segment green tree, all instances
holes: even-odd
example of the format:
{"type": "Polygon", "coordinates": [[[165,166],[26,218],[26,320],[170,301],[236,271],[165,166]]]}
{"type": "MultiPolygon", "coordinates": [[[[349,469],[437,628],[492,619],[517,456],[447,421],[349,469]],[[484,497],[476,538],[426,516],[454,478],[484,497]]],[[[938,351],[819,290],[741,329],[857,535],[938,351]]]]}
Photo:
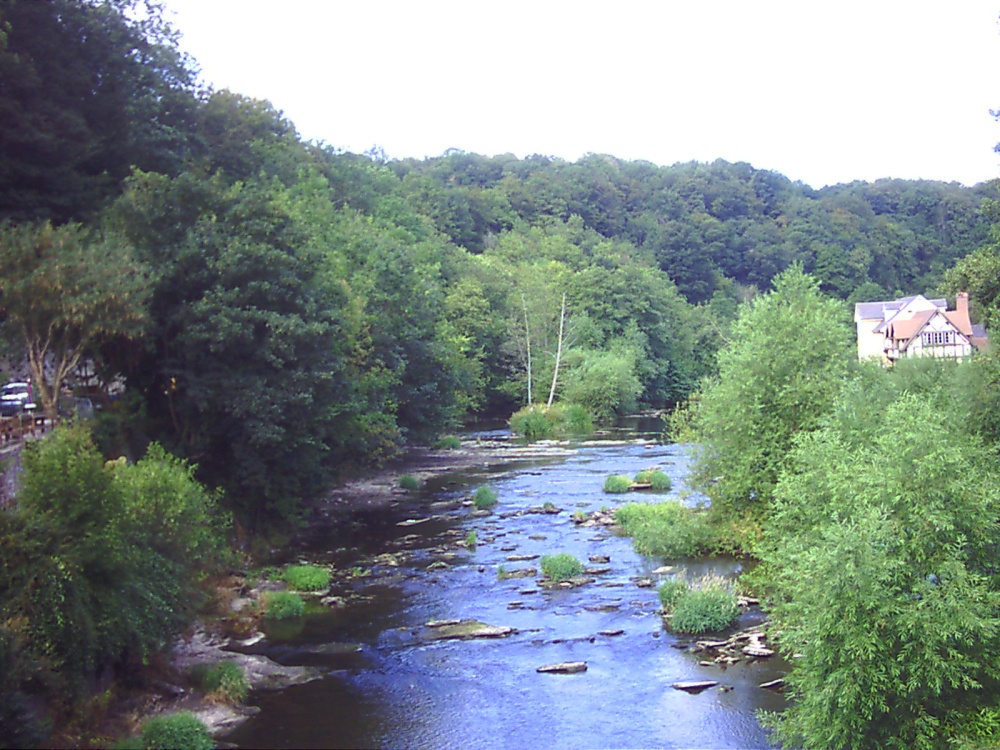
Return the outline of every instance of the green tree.
{"type": "Polygon", "coordinates": [[[1000,332],[1000,245],[991,245],[979,249],[958,261],[953,267],[946,272],[942,289],[945,293],[953,296],[966,291],[970,296],[970,314],[974,315],[976,320],[984,324],[992,332],[1000,332]]]}
{"type": "Polygon", "coordinates": [[[784,649],[797,655],[789,680],[795,700],[774,721],[779,739],[786,745],[809,748],[939,748],[957,740],[971,717],[993,716],[990,727],[976,729],[981,738],[1000,729],[996,716],[1000,635],[1000,597],[995,580],[1000,494],[995,462],[975,438],[953,427],[944,411],[921,394],[899,393],[884,411],[869,399],[863,416],[857,410],[866,398],[842,400],[828,426],[800,438],[776,490],[775,509],[765,559],[774,573],[774,621],[784,649]]]}
{"type": "Polygon", "coordinates": [[[562,392],[563,400],[587,407],[598,420],[609,420],[620,414],[626,414],[635,410],[642,386],[636,373],[635,352],[625,348],[618,351],[603,351],[579,350],[567,363],[568,371],[564,377],[566,384],[562,392]]]}
{"type": "Polygon", "coordinates": [[[83,220],[112,199],[133,166],[174,173],[195,149],[191,118],[197,106],[190,63],[177,51],[175,32],[163,21],[161,5],[145,2],[137,13],[138,0],[47,0],[29,3],[13,0],[0,4],[0,176],[0,217],[18,220],[83,220]]]}
{"type": "Polygon", "coordinates": [[[136,337],[141,332],[145,317],[145,302],[148,286],[145,270],[135,259],[129,247],[117,236],[89,231],[78,225],[14,225],[8,222],[0,227],[0,306],[7,321],[14,326],[22,339],[42,407],[51,420],[57,417],[61,389],[85,356],[97,356],[97,344],[110,339],[136,337]]]}
{"type": "Polygon", "coordinates": [[[348,400],[344,378],[348,341],[341,335],[347,291],[326,278],[322,254],[312,245],[306,227],[290,213],[290,198],[279,182],[265,187],[255,183],[225,186],[220,179],[202,180],[189,174],[174,178],[140,173],[116,207],[115,222],[127,231],[142,257],[155,269],[147,344],[129,364],[128,385],[146,397],[147,431],[167,446],[199,464],[199,475],[210,484],[221,486],[246,520],[258,521],[270,514],[285,514],[326,485],[335,468],[327,459],[333,444],[337,404],[348,400]]]}
{"type": "Polygon", "coordinates": [[[695,470],[698,485],[711,496],[714,511],[758,512],[769,507],[782,465],[796,435],[816,428],[832,404],[853,359],[851,335],[843,305],[820,294],[816,280],[795,266],[776,277],[774,290],[743,306],[728,343],[719,353],[719,375],[703,384],[695,400],[696,435],[701,447],[695,470]]]}

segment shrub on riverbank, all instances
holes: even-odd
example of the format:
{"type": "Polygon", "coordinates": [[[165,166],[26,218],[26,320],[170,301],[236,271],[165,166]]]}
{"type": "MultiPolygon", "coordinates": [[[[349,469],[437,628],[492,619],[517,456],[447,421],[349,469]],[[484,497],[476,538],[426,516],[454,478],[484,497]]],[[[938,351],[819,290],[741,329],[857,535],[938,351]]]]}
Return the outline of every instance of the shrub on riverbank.
{"type": "Polygon", "coordinates": [[[554,555],[543,555],[540,561],[541,571],[545,577],[555,581],[570,579],[582,574],[584,570],[582,563],[573,556],[567,553],[562,553],[554,555]]]}
{"type": "Polygon", "coordinates": [[[434,448],[440,450],[455,450],[461,448],[461,441],[459,437],[452,435],[442,437],[435,442],[434,448]]]}
{"type": "Polygon", "coordinates": [[[46,438],[28,443],[22,452],[23,470],[17,508],[0,514],[0,583],[0,621],[11,628],[19,643],[17,660],[30,667],[34,692],[66,705],[81,696],[101,669],[126,667],[169,643],[191,617],[204,596],[198,585],[204,576],[218,566],[223,546],[220,531],[223,526],[213,496],[192,478],[193,469],[154,444],[138,464],[105,463],[83,426],[58,428],[46,438]]]}
{"type": "Polygon", "coordinates": [[[689,584],[680,580],[661,585],[660,596],[666,614],[670,615],[670,626],[672,630],[682,633],[697,634],[721,630],[732,625],[738,619],[740,612],[737,597],[731,582],[719,576],[709,575],[695,580],[689,584]]]}
{"type": "Polygon", "coordinates": [[[213,750],[215,744],[205,724],[193,715],[187,712],[152,718],[144,724],[139,736],[121,741],[114,745],[115,750],[174,750],[179,747],[188,750],[213,750]]]}
{"type": "Polygon", "coordinates": [[[266,592],[263,598],[265,618],[275,620],[293,619],[301,616],[304,610],[304,602],[301,597],[293,593],[285,591],[266,592]]]}
{"type": "Polygon", "coordinates": [[[419,480],[411,475],[403,475],[399,480],[399,484],[402,489],[410,491],[419,490],[420,486],[419,480]]]}
{"type": "Polygon", "coordinates": [[[496,505],[498,501],[497,494],[491,487],[484,485],[477,489],[473,496],[473,501],[474,505],[477,509],[484,510],[490,509],[496,505]]]}
{"type": "Polygon", "coordinates": [[[619,507],[615,512],[615,519],[625,535],[632,537],[635,550],[643,555],[671,558],[696,556],[716,551],[719,545],[718,535],[710,522],[710,516],[706,511],[687,507],[676,501],[652,504],[630,503],[619,507]]]}
{"type": "Polygon", "coordinates": [[[328,588],[330,584],[330,572],[324,568],[312,565],[295,565],[287,568],[282,575],[284,582],[292,589],[298,591],[322,591],[328,588]]]}
{"type": "Polygon", "coordinates": [[[249,683],[241,667],[234,660],[225,660],[213,665],[203,664],[196,665],[191,671],[191,677],[194,683],[205,692],[209,699],[218,703],[237,704],[242,702],[246,697],[249,691],[249,683]]]}

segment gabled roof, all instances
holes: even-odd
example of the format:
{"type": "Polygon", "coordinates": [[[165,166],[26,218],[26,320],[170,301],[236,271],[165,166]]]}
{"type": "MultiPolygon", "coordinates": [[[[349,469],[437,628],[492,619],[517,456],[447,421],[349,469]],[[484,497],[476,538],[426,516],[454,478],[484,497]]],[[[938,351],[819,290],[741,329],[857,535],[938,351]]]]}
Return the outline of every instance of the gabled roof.
{"type": "MultiPolygon", "coordinates": [[[[899,311],[912,303],[920,294],[889,301],[879,301],[860,303],[856,303],[855,316],[855,321],[879,319],[886,321],[899,311]]],[[[943,299],[926,300],[932,305],[943,310],[947,308],[947,301],[943,299]]]]}
{"type": "Polygon", "coordinates": [[[938,310],[927,310],[916,313],[910,318],[897,321],[891,321],[885,324],[885,331],[887,338],[897,341],[904,341],[902,348],[919,333],[934,316],[938,314],[938,310]]]}

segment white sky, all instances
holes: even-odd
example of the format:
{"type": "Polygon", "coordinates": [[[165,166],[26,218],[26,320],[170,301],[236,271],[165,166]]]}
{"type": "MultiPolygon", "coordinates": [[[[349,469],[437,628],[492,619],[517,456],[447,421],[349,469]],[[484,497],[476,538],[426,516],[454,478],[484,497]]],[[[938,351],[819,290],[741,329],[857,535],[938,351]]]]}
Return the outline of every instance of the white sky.
{"type": "Polygon", "coordinates": [[[1000,0],[689,0],[577,2],[507,0],[166,0],[167,17],[183,35],[180,46],[198,61],[205,83],[271,102],[294,123],[303,137],[357,153],[380,145],[391,158],[435,156],[452,147],[487,155],[540,153],[575,160],[589,151],[668,165],[681,161],[745,161],[815,186],[888,177],[958,181],[968,185],[1000,176],[1000,125],[988,111],[1000,108],[1000,0]]]}

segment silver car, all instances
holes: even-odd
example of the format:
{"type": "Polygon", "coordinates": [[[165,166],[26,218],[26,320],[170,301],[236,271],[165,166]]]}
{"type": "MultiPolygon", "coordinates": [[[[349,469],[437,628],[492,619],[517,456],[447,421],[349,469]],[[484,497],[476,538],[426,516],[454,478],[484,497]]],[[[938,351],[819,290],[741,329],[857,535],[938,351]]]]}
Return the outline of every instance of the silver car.
{"type": "Polygon", "coordinates": [[[35,405],[32,386],[29,382],[16,381],[5,384],[0,391],[0,416],[7,417],[35,409],[35,405]]]}

